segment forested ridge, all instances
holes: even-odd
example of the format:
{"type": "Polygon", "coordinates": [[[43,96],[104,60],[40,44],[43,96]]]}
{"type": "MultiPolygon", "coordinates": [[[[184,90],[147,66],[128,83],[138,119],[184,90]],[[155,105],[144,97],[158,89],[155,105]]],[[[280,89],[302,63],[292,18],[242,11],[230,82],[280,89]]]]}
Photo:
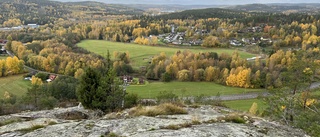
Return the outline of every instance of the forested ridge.
{"type": "Polygon", "coordinates": [[[36,24],[43,25],[48,24],[52,24],[59,19],[70,19],[79,20],[85,17],[104,19],[108,16],[115,15],[133,15],[142,14],[142,11],[137,9],[125,7],[120,5],[113,5],[89,1],[85,2],[63,3],[61,2],[45,0],[0,0],[0,24],[2,24],[6,21],[11,21],[8,19],[19,19],[20,21],[19,23],[9,24],[3,25],[10,27],[19,25],[36,24]]]}

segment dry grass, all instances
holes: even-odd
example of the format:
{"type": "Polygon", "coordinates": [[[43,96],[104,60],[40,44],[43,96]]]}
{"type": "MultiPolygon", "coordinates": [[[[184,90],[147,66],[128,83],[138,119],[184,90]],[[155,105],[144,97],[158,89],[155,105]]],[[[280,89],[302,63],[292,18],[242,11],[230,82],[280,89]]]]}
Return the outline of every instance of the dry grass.
{"type": "Polygon", "coordinates": [[[19,118],[11,118],[0,122],[0,127],[6,125],[18,122],[21,122],[23,120],[19,118]]]}
{"type": "Polygon", "coordinates": [[[162,127],[159,128],[163,129],[178,130],[182,128],[188,128],[193,126],[194,125],[198,125],[203,124],[199,121],[194,121],[194,119],[191,123],[189,122],[184,123],[175,125],[170,125],[162,127]]]}
{"type": "Polygon", "coordinates": [[[243,124],[247,122],[246,121],[244,117],[245,117],[244,115],[236,114],[231,114],[227,115],[223,117],[218,117],[218,121],[222,121],[224,120],[226,122],[241,123],[243,124]]]}
{"type": "Polygon", "coordinates": [[[145,116],[149,116],[166,115],[183,114],[187,114],[187,111],[181,107],[177,105],[169,103],[165,103],[157,106],[151,106],[143,107],[145,106],[140,106],[133,108],[133,110],[129,113],[132,115],[137,116],[141,116],[141,115],[145,116]]]}
{"type": "Polygon", "coordinates": [[[20,129],[19,131],[23,133],[28,133],[38,129],[46,127],[43,125],[32,125],[32,126],[28,128],[20,129]]]}
{"type": "Polygon", "coordinates": [[[197,125],[201,124],[201,123],[198,117],[197,116],[193,116],[192,119],[192,123],[193,125],[197,125]]]}

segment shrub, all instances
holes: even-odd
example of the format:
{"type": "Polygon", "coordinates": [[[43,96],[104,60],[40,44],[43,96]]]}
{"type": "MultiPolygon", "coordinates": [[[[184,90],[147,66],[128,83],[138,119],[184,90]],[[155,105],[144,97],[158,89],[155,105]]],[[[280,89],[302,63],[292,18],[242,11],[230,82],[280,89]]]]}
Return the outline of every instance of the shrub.
{"type": "Polygon", "coordinates": [[[209,105],[215,106],[228,107],[224,104],[223,103],[220,98],[220,94],[219,91],[214,99],[210,99],[206,97],[206,96],[202,94],[198,96],[195,96],[194,99],[194,103],[198,104],[209,105]]]}
{"type": "Polygon", "coordinates": [[[206,102],[206,98],[204,94],[200,94],[202,95],[195,96],[194,99],[194,103],[198,103],[203,104],[206,102]]]}
{"type": "Polygon", "coordinates": [[[47,98],[41,98],[39,101],[39,106],[37,106],[41,109],[53,109],[56,105],[58,101],[58,100],[51,96],[47,98]]]}
{"type": "Polygon", "coordinates": [[[138,95],[136,94],[127,94],[124,99],[125,99],[125,102],[124,107],[126,108],[130,108],[138,104],[138,95]]]}
{"type": "Polygon", "coordinates": [[[218,120],[220,121],[225,120],[226,122],[241,123],[246,123],[246,121],[243,117],[243,116],[236,114],[230,114],[232,115],[228,115],[224,117],[219,117],[218,120]]]}
{"type": "Polygon", "coordinates": [[[169,73],[165,72],[166,73],[163,73],[161,77],[161,81],[166,82],[170,82],[172,79],[171,75],[169,73]]]}
{"type": "Polygon", "coordinates": [[[42,81],[46,81],[47,80],[49,75],[48,74],[39,72],[40,73],[38,73],[34,76],[37,77],[41,79],[42,81]]]}
{"type": "Polygon", "coordinates": [[[77,99],[76,94],[76,88],[78,80],[76,78],[68,76],[58,76],[56,79],[49,84],[44,85],[46,90],[46,92],[50,93],[53,97],[61,101],[62,100],[68,100],[77,99]]]}
{"type": "Polygon", "coordinates": [[[161,91],[157,97],[156,98],[158,103],[159,103],[172,102],[170,103],[174,102],[178,100],[178,96],[175,94],[171,92],[165,91],[161,91]]]}
{"type": "Polygon", "coordinates": [[[0,102],[0,115],[4,115],[8,114],[17,113],[21,111],[22,109],[21,110],[21,105],[17,103],[13,104],[0,102]]]}

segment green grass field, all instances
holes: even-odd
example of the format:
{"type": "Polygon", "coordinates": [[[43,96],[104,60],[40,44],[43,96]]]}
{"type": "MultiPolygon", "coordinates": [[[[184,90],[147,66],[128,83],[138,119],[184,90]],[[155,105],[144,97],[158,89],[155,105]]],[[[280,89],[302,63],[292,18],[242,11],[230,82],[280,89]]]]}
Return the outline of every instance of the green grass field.
{"type": "Polygon", "coordinates": [[[214,96],[220,93],[220,95],[224,95],[239,94],[251,92],[259,92],[263,90],[261,89],[248,89],[232,87],[229,87],[217,84],[210,82],[171,82],[167,83],[159,82],[154,82],[144,85],[131,85],[127,87],[128,94],[129,93],[133,93],[137,94],[141,98],[154,98],[158,96],[161,91],[167,91],[172,92],[177,95],[181,97],[186,96],[197,96],[201,95],[210,96],[214,96]]]}
{"type": "MultiPolygon", "coordinates": [[[[77,44],[78,46],[86,49],[90,51],[104,56],[107,54],[107,50],[110,50],[109,51],[112,56],[114,51],[124,52],[128,51],[130,55],[131,60],[133,68],[137,68],[141,66],[145,66],[149,60],[148,61],[149,58],[159,54],[164,51],[168,57],[172,56],[176,51],[181,50],[181,51],[185,50],[189,50],[196,53],[203,52],[217,52],[218,54],[223,53],[227,53],[231,55],[235,50],[235,49],[210,48],[194,47],[170,47],[149,46],[127,43],[112,42],[108,41],[98,40],[84,40],[77,44]]],[[[238,51],[241,57],[244,58],[254,57],[256,55],[245,52],[239,51],[238,51]]]]}
{"type": "Polygon", "coordinates": [[[17,75],[5,77],[1,77],[0,80],[0,99],[3,98],[5,91],[9,91],[8,92],[18,96],[22,96],[22,95],[26,94],[27,90],[27,88],[31,87],[31,82],[28,80],[24,80],[23,78],[23,74],[19,74],[21,75],[17,75]]]}
{"type": "Polygon", "coordinates": [[[246,100],[242,100],[226,101],[222,102],[228,107],[235,110],[244,111],[249,111],[250,107],[252,106],[253,102],[256,102],[258,105],[258,109],[261,113],[263,111],[267,108],[267,104],[260,99],[250,99],[246,100]]]}
{"type": "Polygon", "coordinates": [[[5,59],[8,57],[10,56],[0,56],[0,60],[2,59],[6,60],[5,59]]]}

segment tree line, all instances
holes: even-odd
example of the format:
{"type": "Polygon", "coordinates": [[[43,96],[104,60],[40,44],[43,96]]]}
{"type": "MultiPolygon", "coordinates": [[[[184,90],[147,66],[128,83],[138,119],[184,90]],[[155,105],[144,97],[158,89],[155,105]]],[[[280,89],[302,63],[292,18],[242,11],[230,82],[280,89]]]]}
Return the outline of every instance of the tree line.
{"type": "MultiPolygon", "coordinates": [[[[236,51],[231,55],[222,53],[221,56],[214,52],[194,53],[187,51],[177,51],[172,57],[168,57],[163,53],[154,57],[153,58],[151,63],[147,69],[146,77],[150,79],[160,79],[163,81],[179,80],[180,81],[201,81],[214,82],[230,86],[249,88],[278,88],[283,86],[285,81],[284,74],[291,68],[299,65],[300,59],[305,62],[309,63],[303,66],[305,69],[310,68],[314,75],[316,75],[318,70],[315,66],[320,64],[318,64],[320,58],[318,57],[319,48],[311,48],[307,50],[291,51],[285,51],[280,50],[263,60],[258,57],[253,61],[247,61],[246,59],[242,59],[236,51]]],[[[298,74],[303,72],[297,72],[298,74]]]]}

